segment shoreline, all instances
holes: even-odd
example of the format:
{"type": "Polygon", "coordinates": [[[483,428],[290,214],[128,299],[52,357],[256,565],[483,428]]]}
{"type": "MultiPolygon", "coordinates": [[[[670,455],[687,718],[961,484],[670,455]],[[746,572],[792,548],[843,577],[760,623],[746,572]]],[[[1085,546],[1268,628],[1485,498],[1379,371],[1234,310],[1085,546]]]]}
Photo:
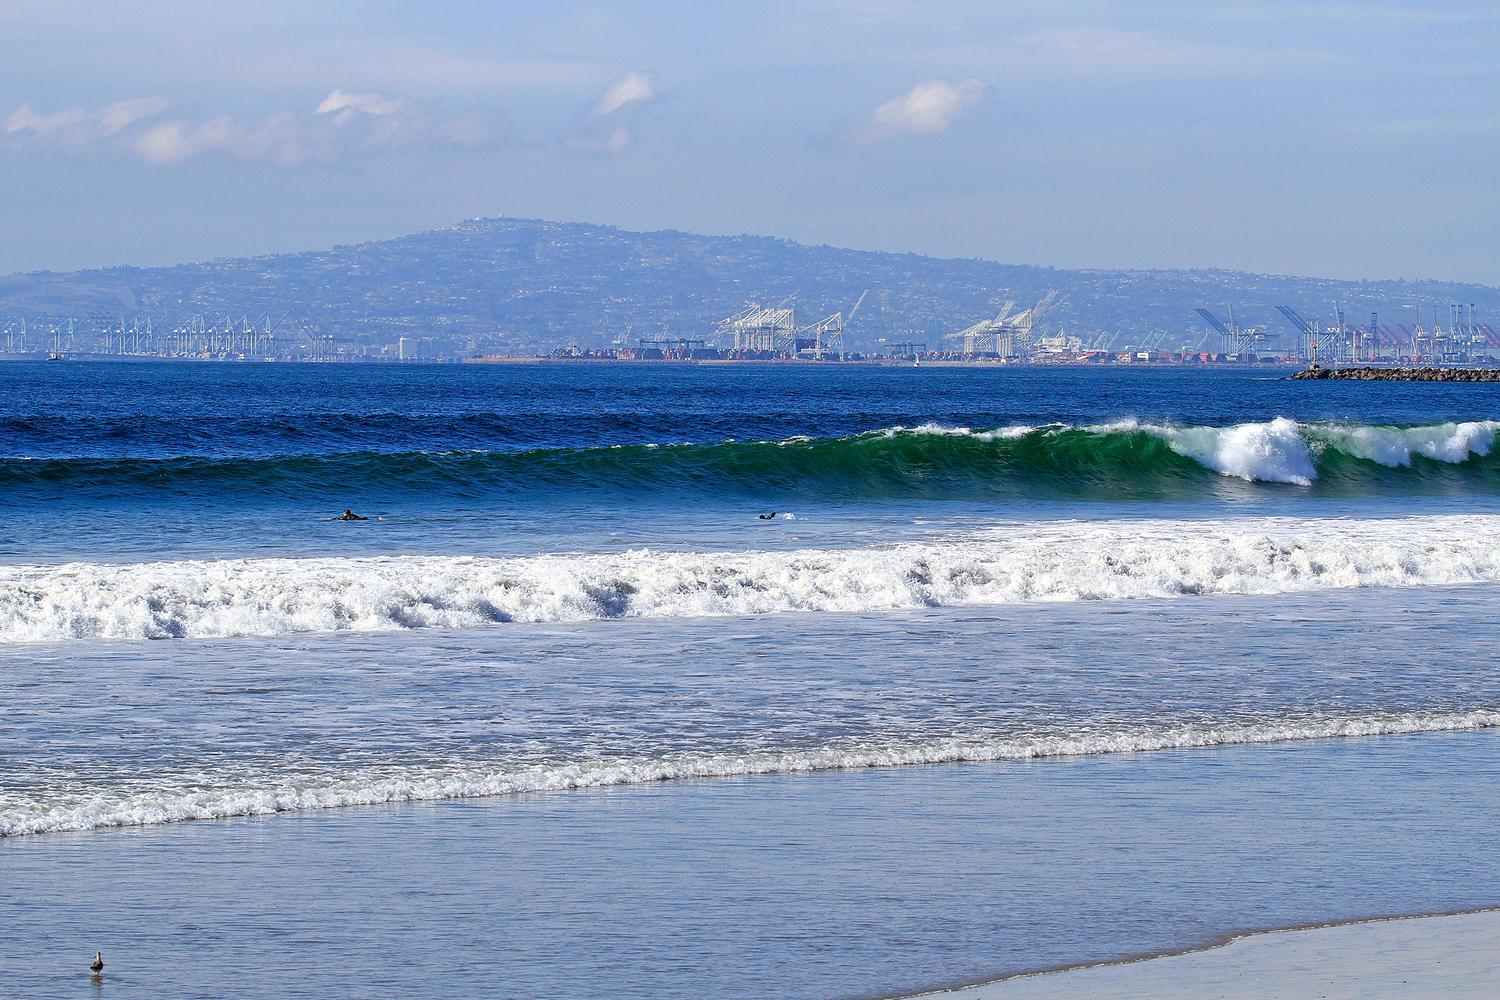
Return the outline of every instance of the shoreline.
{"type": "MultiPolygon", "coordinates": [[[[1453,793],[1493,777],[1500,762],[1472,739],[1431,738],[1412,743],[1374,741],[1293,751],[1248,748],[978,772],[956,766],[811,778],[658,785],[617,793],[306,814],[291,823],[180,824],[102,837],[84,835],[6,844],[7,871],[15,887],[0,908],[18,932],[0,945],[0,959],[18,996],[54,996],[61,941],[85,941],[116,957],[109,977],[127,994],[236,996],[344,995],[353,967],[381,994],[474,996],[903,996],[1006,972],[1180,948],[1227,928],[1487,907],[1500,898],[1488,834],[1500,805],[1453,793]],[[1182,825],[1182,788],[1211,774],[1182,825]],[[409,953],[407,962],[369,964],[370,954],[409,953]],[[694,955],[692,964],[660,959],[664,946],[694,955]],[[1038,864],[1038,850],[1071,860],[1066,867],[1038,864]],[[200,929],[216,921],[231,932],[205,941],[200,929]],[[1389,809],[1418,818],[1412,825],[1388,823],[1389,809]],[[1337,860],[1325,853],[1338,836],[1347,839],[1337,860]],[[1258,808],[1269,830],[1243,821],[1258,808]],[[705,922],[727,929],[703,941],[705,922]],[[455,972],[454,953],[475,956],[455,972]],[[372,916],[349,922],[351,905],[372,916]]],[[[996,998],[1076,980],[1060,975],[1013,981],[996,998]]],[[[1154,966],[1141,963],[1081,976],[1112,976],[1154,966]]],[[[954,1000],[984,1000],[985,993],[950,993],[954,1000]]]]}
{"type": "Polygon", "coordinates": [[[1136,361],[1132,362],[1072,360],[1014,361],[1002,359],[923,359],[918,362],[910,359],[871,358],[820,361],[797,359],[749,358],[648,358],[624,359],[605,357],[503,356],[475,356],[444,363],[499,366],[575,365],[590,366],[613,365],[627,367],[824,369],[891,368],[952,368],[1044,370],[1117,370],[1260,371],[1282,373],[1298,372],[1300,363],[1295,361],[1235,362],[1136,361]]]}
{"type": "MultiPolygon", "coordinates": [[[[1157,983],[1129,984],[1130,972],[1174,960],[1202,958],[1204,967],[1196,980],[1186,978],[1180,969],[1171,974],[1180,982],[1183,998],[1206,995],[1204,990],[1219,990],[1218,982],[1227,983],[1238,975],[1232,971],[1233,961],[1223,961],[1236,946],[1259,942],[1285,949],[1321,947],[1314,939],[1327,940],[1327,932],[1382,928],[1468,918],[1489,918],[1487,932],[1500,944],[1500,903],[1483,907],[1371,916],[1225,932],[1185,947],[1143,953],[1100,962],[1085,962],[1009,973],[998,978],[955,985],[917,993],[896,995],[889,1000],[1003,1000],[1010,997],[1036,997],[1093,996],[1101,989],[1115,991],[1107,995],[1168,996],[1157,983]],[[1096,973],[1087,984],[1079,982],[1080,973],[1096,973]]],[[[1264,996],[1265,983],[1257,983],[1241,994],[1220,992],[1214,995],[1264,996]]],[[[1269,975],[1286,977],[1291,970],[1265,965],[1258,967],[1269,975]]],[[[1301,983],[1282,983],[1301,994],[1312,988],[1301,983]]],[[[1356,952],[1351,959],[1364,960],[1365,952],[1356,952]]],[[[1349,973],[1339,969],[1333,974],[1342,977],[1349,973]]],[[[1370,974],[1380,976],[1384,970],[1375,969],[1370,974]]],[[[1361,992],[1351,988],[1350,995],[1361,992]]]]}
{"type": "Polygon", "coordinates": [[[1137,361],[1133,362],[1068,360],[1019,362],[999,359],[936,359],[919,361],[877,358],[835,361],[776,359],[624,359],[601,357],[503,356],[455,357],[404,360],[372,356],[352,356],[326,359],[249,357],[245,358],[138,355],[115,355],[81,352],[50,361],[43,353],[0,354],[0,364],[65,364],[74,365],[115,364],[207,364],[277,366],[324,365],[390,367],[448,367],[468,365],[499,367],[540,367],[547,366],[647,368],[854,369],[912,369],[935,368],[1001,370],[1117,370],[1254,371],[1282,374],[1300,371],[1298,361],[1226,362],[1137,361]]]}

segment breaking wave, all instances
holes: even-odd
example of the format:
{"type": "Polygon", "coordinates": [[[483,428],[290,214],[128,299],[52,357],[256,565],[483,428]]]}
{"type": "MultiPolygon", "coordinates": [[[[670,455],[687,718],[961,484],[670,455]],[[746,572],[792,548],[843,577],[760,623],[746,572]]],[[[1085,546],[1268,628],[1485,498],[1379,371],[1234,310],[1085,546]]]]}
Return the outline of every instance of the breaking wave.
{"type": "Polygon", "coordinates": [[[701,495],[798,494],[838,498],[955,498],[1047,494],[1120,497],[1191,496],[1224,489],[1226,481],[1277,484],[1337,493],[1492,490],[1500,486],[1500,463],[1492,454],[1499,422],[1485,420],[1409,427],[1300,422],[1280,418],[1221,427],[1122,422],[1090,426],[1012,426],[988,430],[927,424],[831,438],[797,437],[781,440],[500,451],[406,452],[373,451],[255,457],[87,458],[0,458],[0,498],[39,499],[54,495],[203,498],[334,495],[525,496],[548,492],[605,491],[627,494],[665,490],[701,495]]]}
{"type": "Polygon", "coordinates": [[[376,769],[242,778],[212,788],[197,779],[183,786],[134,791],[128,787],[96,791],[69,801],[15,801],[0,806],[0,837],[260,815],[325,808],[441,800],[612,786],[674,780],[964,762],[986,762],[1367,736],[1500,728],[1500,711],[1441,712],[1434,711],[1362,717],[1144,727],[1069,735],[956,738],[873,745],[715,753],[680,752],[656,757],[624,757],[514,766],[480,763],[419,765],[401,771],[376,769]]]}
{"type": "Polygon", "coordinates": [[[91,639],[213,638],[426,628],[474,628],[498,623],[753,615],[783,612],[870,612],[943,606],[1291,593],[1332,588],[1429,586],[1500,581],[1500,516],[1427,516],[1382,520],[1256,518],[1190,521],[1042,522],[915,542],[855,548],[689,552],[643,549],[603,554],[569,553],[510,558],[450,556],[196,560],[135,564],[88,563],[0,567],[0,644],[91,639]]]}

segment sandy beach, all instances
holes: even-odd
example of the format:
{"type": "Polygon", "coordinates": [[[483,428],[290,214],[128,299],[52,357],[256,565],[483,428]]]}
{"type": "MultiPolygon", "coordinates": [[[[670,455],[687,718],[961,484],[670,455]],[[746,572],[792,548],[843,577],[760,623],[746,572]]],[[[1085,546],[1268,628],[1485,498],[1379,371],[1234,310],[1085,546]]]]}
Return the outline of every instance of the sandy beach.
{"type": "Polygon", "coordinates": [[[1329,998],[1494,997],[1500,972],[1500,910],[1473,913],[1392,919],[1248,935],[1206,949],[1131,962],[1089,967],[1016,978],[990,984],[924,995],[932,1000],[1060,1000],[1067,997],[1099,1000],[1150,997],[1160,1000],[1223,998],[1329,998]]]}

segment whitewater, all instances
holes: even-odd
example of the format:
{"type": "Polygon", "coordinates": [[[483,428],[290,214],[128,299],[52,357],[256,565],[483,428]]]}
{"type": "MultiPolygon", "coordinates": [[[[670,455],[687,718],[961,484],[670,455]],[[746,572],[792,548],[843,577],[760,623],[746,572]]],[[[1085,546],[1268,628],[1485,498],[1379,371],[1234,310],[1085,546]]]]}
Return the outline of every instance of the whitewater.
{"type": "Polygon", "coordinates": [[[0,794],[0,837],[265,815],[296,811],[588,789],[668,781],[939,764],[1013,761],[1311,740],[1492,729],[1500,726],[1500,711],[1468,711],[1157,727],[1025,737],[982,736],[881,744],[866,740],[854,745],[712,753],[677,751],[654,757],[622,755],[613,759],[584,759],[543,764],[451,763],[331,771],[325,764],[281,772],[244,774],[231,767],[214,773],[166,774],[101,793],[44,794],[34,797],[0,794]]]}
{"type": "Polygon", "coordinates": [[[828,549],[675,551],[644,548],[614,553],[561,553],[522,557],[435,556],[197,560],[130,564],[75,562],[57,566],[0,566],[0,644],[63,642],[71,640],[198,639],[421,629],[469,629],[505,623],[575,622],[632,618],[695,618],[803,612],[874,612],[931,607],[1289,594],[1337,588],[1446,586],[1500,581],[1500,515],[1429,515],[1370,519],[1266,518],[1025,522],[916,542],[828,549]]]}

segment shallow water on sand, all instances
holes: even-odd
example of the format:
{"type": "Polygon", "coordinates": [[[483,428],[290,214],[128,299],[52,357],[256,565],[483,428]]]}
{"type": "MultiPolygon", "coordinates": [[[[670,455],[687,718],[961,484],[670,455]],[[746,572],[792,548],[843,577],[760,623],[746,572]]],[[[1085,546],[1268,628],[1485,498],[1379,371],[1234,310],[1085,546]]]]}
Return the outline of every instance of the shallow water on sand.
{"type": "Polygon", "coordinates": [[[798,614],[710,620],[640,619],[541,626],[157,643],[80,641],[0,647],[0,688],[8,708],[0,746],[0,832],[21,834],[365,803],[847,766],[997,759],[1500,725],[1500,675],[1487,666],[1500,636],[1500,586],[1354,590],[1291,595],[1037,604],[876,614],[798,614]]]}
{"type": "Polygon", "coordinates": [[[1494,903],[1500,883],[1491,855],[1500,806],[1485,790],[1500,780],[1495,733],[1486,732],[1325,741],[1097,757],[667,783],[574,793],[301,813],[294,816],[22,838],[0,842],[7,891],[0,899],[0,956],[9,996],[100,996],[84,967],[96,947],[107,955],[102,994],[117,997],[411,996],[472,997],[844,997],[888,995],[1017,971],[1192,946],[1226,931],[1494,903]]]}

